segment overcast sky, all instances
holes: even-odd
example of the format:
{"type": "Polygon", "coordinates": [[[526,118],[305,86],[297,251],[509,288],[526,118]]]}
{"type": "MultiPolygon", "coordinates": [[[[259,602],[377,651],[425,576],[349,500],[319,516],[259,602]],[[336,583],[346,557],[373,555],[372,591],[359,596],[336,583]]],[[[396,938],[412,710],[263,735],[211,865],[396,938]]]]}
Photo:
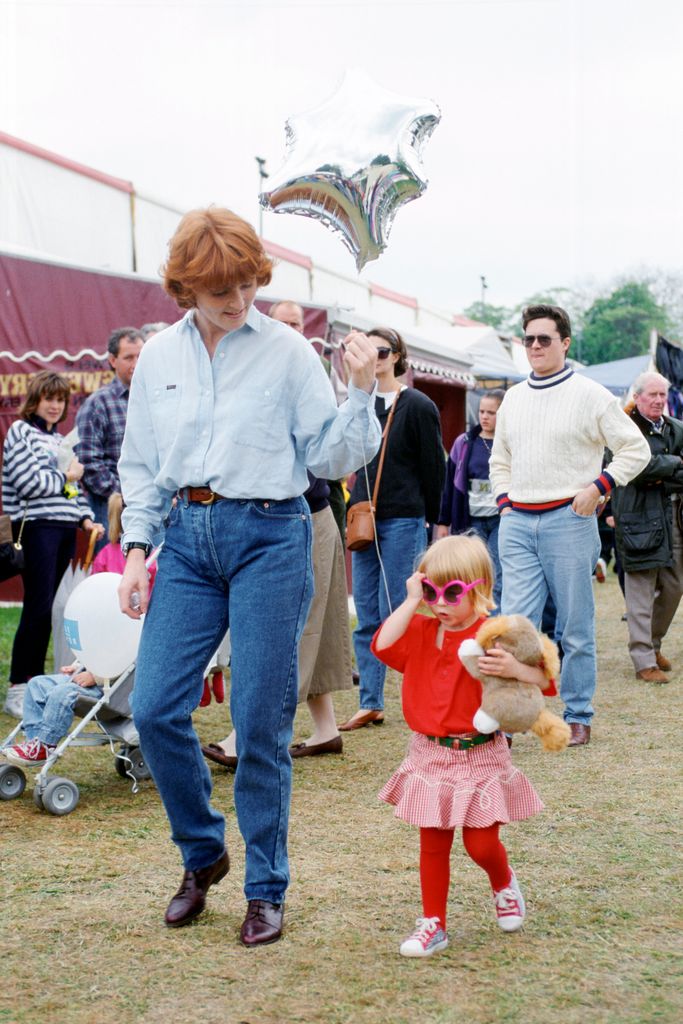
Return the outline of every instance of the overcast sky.
{"type": "MultiPolygon", "coordinates": [[[[424,151],[429,187],[424,196],[398,211],[386,253],[363,270],[363,278],[420,298],[425,303],[456,312],[480,297],[480,275],[486,274],[492,304],[512,304],[553,285],[604,284],[615,276],[648,266],[680,271],[683,266],[683,3],[679,0],[428,0],[419,4],[391,0],[250,0],[0,0],[0,130],[133,182],[140,191],[184,209],[213,202],[229,206],[256,224],[258,218],[256,154],[275,172],[285,159],[285,118],[309,110],[336,91],[347,67],[362,66],[380,85],[399,93],[430,98],[440,105],[443,118],[424,151]]],[[[264,236],[352,277],[355,264],[340,240],[319,222],[290,215],[264,214],[264,236]]]]}

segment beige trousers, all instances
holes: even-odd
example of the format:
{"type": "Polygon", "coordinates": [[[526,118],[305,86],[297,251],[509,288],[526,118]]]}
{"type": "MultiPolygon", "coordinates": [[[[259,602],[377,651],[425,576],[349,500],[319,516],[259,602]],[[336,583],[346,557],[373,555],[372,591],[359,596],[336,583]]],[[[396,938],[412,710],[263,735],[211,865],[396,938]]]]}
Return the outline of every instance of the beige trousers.
{"type": "Polygon", "coordinates": [[[674,508],[673,543],[673,564],[669,567],[625,573],[625,595],[629,636],[629,651],[636,672],[656,666],[656,656],[677,610],[683,593],[683,541],[674,508]]]}
{"type": "Polygon", "coordinates": [[[345,566],[340,534],[331,509],[327,507],[312,515],[313,531],[312,557],[315,593],[299,646],[299,702],[325,693],[352,688],[352,662],[345,566]]]}

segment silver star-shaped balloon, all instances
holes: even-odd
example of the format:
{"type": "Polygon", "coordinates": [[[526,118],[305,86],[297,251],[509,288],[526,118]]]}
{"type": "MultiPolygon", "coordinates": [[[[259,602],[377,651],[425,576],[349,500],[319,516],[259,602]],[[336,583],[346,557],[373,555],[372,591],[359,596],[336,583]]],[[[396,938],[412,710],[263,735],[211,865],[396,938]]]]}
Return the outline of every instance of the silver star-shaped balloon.
{"type": "Polygon", "coordinates": [[[440,109],[434,102],[395,94],[379,86],[362,71],[355,69],[347,72],[340,88],[332,97],[310,112],[290,118],[286,121],[287,157],[284,166],[272,177],[270,190],[260,193],[260,205],[277,213],[292,213],[319,219],[328,227],[338,232],[354,256],[358,270],[385,250],[394,215],[403,204],[420,196],[428,187],[421,161],[423,147],[440,120],[440,109]]]}

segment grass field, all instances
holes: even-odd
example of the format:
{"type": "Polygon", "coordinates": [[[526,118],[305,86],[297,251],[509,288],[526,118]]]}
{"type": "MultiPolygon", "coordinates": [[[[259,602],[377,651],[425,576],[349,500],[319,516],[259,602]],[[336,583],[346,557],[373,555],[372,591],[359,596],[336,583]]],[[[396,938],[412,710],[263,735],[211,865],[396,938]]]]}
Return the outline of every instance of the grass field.
{"type": "MultiPolygon", "coordinates": [[[[543,815],[503,829],[503,837],[527,899],[528,919],[523,932],[505,936],[495,924],[486,878],[455,842],[449,914],[450,948],[427,961],[404,961],[396,951],[420,910],[416,831],[396,820],[375,794],[402,757],[409,736],[401,718],[395,677],[388,684],[387,724],[345,736],[343,756],[295,762],[290,841],[292,868],[284,940],[272,946],[246,951],[236,940],[245,905],[242,893],[243,854],[232,802],[232,776],[216,766],[214,800],[225,812],[233,865],[229,877],[211,891],[207,910],[195,925],[175,932],[163,929],[162,912],[182,873],[154,787],[146,782],[135,797],[115,772],[107,749],[73,751],[59,769],[79,785],[82,799],[71,816],[55,818],[35,808],[29,787],[20,799],[0,804],[2,852],[0,1021],[15,1024],[109,1022],[244,1024],[543,1024],[560,1020],[566,1024],[673,1024],[682,1020],[680,886],[681,684],[676,670],[668,687],[636,683],[627,653],[621,594],[612,577],[598,592],[599,683],[592,743],[559,755],[543,754],[532,735],[515,738],[515,763],[531,777],[547,805],[543,815]]],[[[195,715],[202,740],[220,739],[228,730],[226,710],[213,704],[195,715]]],[[[0,611],[0,654],[6,671],[16,610],[0,611]]],[[[683,666],[683,629],[679,617],[664,649],[676,666],[683,666]]],[[[339,719],[355,709],[356,691],[337,699],[339,719]]],[[[307,735],[306,711],[297,720],[298,734],[307,735]]],[[[12,720],[0,716],[0,727],[8,731],[12,720]]]]}

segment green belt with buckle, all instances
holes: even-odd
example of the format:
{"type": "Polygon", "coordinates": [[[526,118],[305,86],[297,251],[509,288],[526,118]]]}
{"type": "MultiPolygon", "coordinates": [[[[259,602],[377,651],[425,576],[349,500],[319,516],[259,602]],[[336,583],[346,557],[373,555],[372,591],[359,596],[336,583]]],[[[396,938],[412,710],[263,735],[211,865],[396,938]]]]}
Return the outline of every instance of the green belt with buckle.
{"type": "Polygon", "coordinates": [[[480,734],[469,737],[448,736],[444,737],[439,737],[427,735],[427,739],[440,745],[449,748],[466,750],[478,745],[488,742],[494,739],[500,733],[497,731],[490,734],[480,734]]]}

